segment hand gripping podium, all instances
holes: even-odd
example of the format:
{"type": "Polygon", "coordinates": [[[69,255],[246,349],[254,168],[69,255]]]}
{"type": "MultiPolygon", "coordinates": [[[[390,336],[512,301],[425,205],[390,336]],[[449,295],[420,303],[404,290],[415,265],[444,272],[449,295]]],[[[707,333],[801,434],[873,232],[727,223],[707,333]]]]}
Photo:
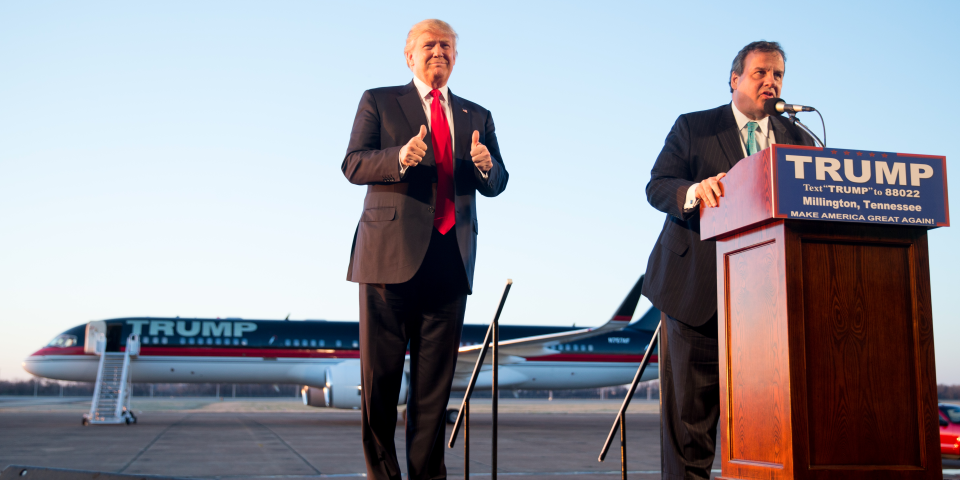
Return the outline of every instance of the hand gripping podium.
{"type": "Polygon", "coordinates": [[[716,239],[717,253],[722,479],[942,479],[939,440],[927,229],[949,225],[945,157],[782,145],[775,145],[738,162],[721,182],[726,190],[717,208],[701,208],[701,239],[716,239]]]}

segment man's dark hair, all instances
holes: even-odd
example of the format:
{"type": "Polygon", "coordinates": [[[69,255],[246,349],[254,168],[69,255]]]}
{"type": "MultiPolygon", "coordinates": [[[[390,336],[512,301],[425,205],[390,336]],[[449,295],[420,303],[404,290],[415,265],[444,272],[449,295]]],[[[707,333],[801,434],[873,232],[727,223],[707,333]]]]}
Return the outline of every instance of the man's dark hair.
{"type": "Polygon", "coordinates": [[[749,53],[756,51],[765,52],[775,52],[779,53],[785,64],[786,60],[786,56],[784,51],[778,42],[773,42],[763,40],[751,42],[741,49],[733,60],[730,73],[728,76],[728,85],[732,94],[733,90],[731,77],[734,72],[739,76],[743,76],[744,64],[745,60],[749,53]]]}

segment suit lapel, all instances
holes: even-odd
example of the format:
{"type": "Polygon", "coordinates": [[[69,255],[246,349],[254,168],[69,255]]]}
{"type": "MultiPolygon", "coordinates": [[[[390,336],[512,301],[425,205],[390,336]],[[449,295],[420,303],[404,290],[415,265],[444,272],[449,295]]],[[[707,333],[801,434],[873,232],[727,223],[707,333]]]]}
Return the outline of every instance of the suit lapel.
{"type": "MultiPolygon", "coordinates": [[[[398,101],[410,127],[410,138],[419,133],[421,125],[427,126],[429,132],[429,127],[426,116],[424,112],[421,99],[419,97],[419,93],[412,80],[406,87],[406,92],[398,97],[398,101]]],[[[421,163],[428,165],[435,165],[435,161],[431,146],[432,145],[429,133],[423,140],[428,146],[427,152],[421,163]]]]}
{"type": "Polygon", "coordinates": [[[736,122],[731,105],[722,106],[717,129],[717,136],[722,149],[731,168],[743,157],[743,153],[739,136],[736,122]]]}
{"type": "Polygon", "coordinates": [[[468,158],[471,145],[472,133],[470,129],[470,121],[469,114],[464,107],[463,102],[448,89],[448,93],[452,102],[451,107],[454,124],[455,147],[454,156],[454,172],[456,169],[457,159],[464,158],[468,158]]]}

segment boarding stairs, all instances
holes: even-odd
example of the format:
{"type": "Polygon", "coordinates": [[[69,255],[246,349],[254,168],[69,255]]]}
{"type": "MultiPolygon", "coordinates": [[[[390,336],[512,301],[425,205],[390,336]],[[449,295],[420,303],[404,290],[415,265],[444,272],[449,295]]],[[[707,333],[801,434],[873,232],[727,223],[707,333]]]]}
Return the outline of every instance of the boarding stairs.
{"type": "Polygon", "coordinates": [[[125,351],[121,352],[107,352],[105,336],[100,332],[96,339],[96,352],[100,357],[95,387],[90,412],[83,415],[83,424],[127,424],[136,423],[136,417],[130,409],[130,397],[132,386],[130,368],[131,360],[138,356],[140,347],[139,335],[131,334],[127,339],[125,351]]]}

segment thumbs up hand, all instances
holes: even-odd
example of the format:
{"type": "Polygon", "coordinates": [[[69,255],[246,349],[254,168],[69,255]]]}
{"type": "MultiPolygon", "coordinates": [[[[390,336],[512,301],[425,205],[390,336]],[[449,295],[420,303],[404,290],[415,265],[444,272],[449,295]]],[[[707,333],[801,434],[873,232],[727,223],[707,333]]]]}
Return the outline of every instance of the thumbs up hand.
{"type": "Polygon", "coordinates": [[[492,167],[492,161],[491,156],[487,147],[479,143],[479,132],[475,129],[472,135],[471,148],[470,153],[474,164],[480,171],[486,173],[490,171],[492,167]]]}
{"type": "Polygon", "coordinates": [[[401,164],[407,167],[417,166],[421,161],[427,150],[427,145],[423,140],[427,134],[427,128],[422,124],[419,133],[410,139],[407,144],[402,147],[399,154],[401,164]]]}

